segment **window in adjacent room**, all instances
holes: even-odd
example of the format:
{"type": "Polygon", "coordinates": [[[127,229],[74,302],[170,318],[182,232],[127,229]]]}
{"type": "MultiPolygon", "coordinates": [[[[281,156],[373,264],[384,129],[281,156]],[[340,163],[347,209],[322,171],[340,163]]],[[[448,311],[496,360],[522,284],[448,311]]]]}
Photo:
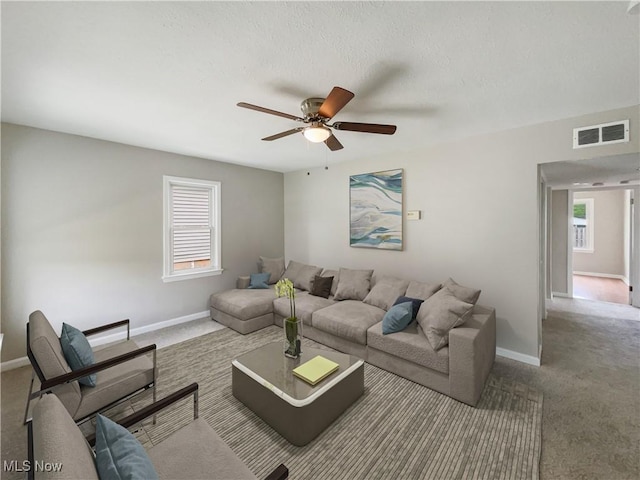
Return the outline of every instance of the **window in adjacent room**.
{"type": "Polygon", "coordinates": [[[220,218],[220,182],[164,176],[164,282],[213,275],[222,274],[220,247],[221,243],[220,218]]]}
{"type": "Polygon", "coordinates": [[[573,247],[575,252],[593,253],[594,249],[594,217],[593,213],[594,207],[594,200],[591,198],[575,198],[573,205],[573,247]]]}

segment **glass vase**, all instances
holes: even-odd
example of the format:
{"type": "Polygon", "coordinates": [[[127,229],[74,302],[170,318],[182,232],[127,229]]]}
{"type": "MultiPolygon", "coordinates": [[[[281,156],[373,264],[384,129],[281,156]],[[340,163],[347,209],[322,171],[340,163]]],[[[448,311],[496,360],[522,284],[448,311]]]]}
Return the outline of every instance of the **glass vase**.
{"type": "Polygon", "coordinates": [[[302,321],[295,317],[283,319],[283,328],[285,337],[284,340],[284,353],[286,357],[293,358],[298,358],[301,353],[302,331],[302,321]]]}

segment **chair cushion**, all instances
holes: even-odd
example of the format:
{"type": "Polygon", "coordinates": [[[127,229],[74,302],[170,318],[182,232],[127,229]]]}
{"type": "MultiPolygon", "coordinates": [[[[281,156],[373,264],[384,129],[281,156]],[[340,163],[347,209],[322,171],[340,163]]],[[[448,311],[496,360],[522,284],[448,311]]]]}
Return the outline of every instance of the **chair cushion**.
{"type": "Polygon", "coordinates": [[[405,302],[393,306],[387,311],[383,318],[382,327],[383,334],[388,334],[398,332],[404,330],[412,320],[412,302],[405,302]]]}
{"type": "MultiPolygon", "coordinates": [[[[70,325],[63,323],[62,331],[60,341],[65,358],[73,371],[75,371],[93,365],[95,362],[93,351],[85,335],[78,329],[70,325]]],[[[92,374],[78,379],[79,383],[86,386],[95,387],[96,383],[96,374],[92,374]]]]}
{"type": "MultiPolygon", "coordinates": [[[[300,292],[295,295],[296,312],[296,316],[303,321],[304,324],[312,326],[312,314],[316,311],[332,305],[336,303],[334,300],[312,295],[308,292],[300,292]]],[[[273,302],[274,312],[282,317],[287,318],[291,316],[289,299],[284,297],[280,297],[273,302]]]]}
{"type": "Polygon", "coordinates": [[[261,256],[259,258],[260,273],[271,273],[270,278],[268,282],[270,284],[275,284],[282,276],[285,270],[285,265],[283,257],[275,258],[269,258],[261,256]]]}
{"type": "MultiPolygon", "coordinates": [[[[33,356],[45,379],[50,379],[68,373],[72,371],[63,354],[60,339],[43,313],[38,310],[29,315],[29,345],[33,356]]],[[[72,416],[76,413],[81,399],[81,392],[79,383],[75,381],[56,387],[53,391],[72,416]]]]}
{"type": "Polygon", "coordinates": [[[268,289],[257,290],[239,289],[235,289],[222,292],[211,295],[211,306],[218,310],[241,320],[247,320],[273,312],[273,301],[276,297],[275,289],[271,287],[268,289]]]}
{"type": "Polygon", "coordinates": [[[52,471],[46,473],[45,478],[53,480],[81,479],[92,480],[98,480],[98,474],[96,469],[92,450],[87,443],[83,434],[57,396],[53,394],[47,394],[36,401],[32,414],[34,461],[59,462],[63,465],[59,472],[52,471]]]}
{"type": "MultiPolygon", "coordinates": [[[[153,382],[153,363],[149,355],[143,355],[97,373],[96,388],[82,387],[82,400],[74,418],[79,419],[101,409],[105,406],[141,389],[153,382]]],[[[135,341],[130,340],[117,343],[94,351],[96,362],[100,362],[107,359],[130,352],[139,348],[135,341]]]]}
{"type": "Polygon", "coordinates": [[[417,322],[411,322],[409,326],[400,332],[384,335],[382,329],[382,324],[373,325],[367,332],[367,344],[368,348],[373,348],[417,364],[445,374],[449,374],[449,348],[445,347],[435,351],[420,328],[417,322]]]}
{"type": "Polygon", "coordinates": [[[144,448],[131,432],[129,432],[126,428],[99,414],[96,417],[96,465],[100,478],[114,480],[158,479],[158,476],[144,448]]]}
{"type": "Polygon", "coordinates": [[[202,418],[198,418],[175,432],[161,442],[150,449],[148,454],[158,474],[161,479],[173,480],[178,478],[224,480],[232,479],[237,480],[253,480],[257,478],[226,444],[202,418]]]}
{"type": "Polygon", "coordinates": [[[374,279],[374,285],[363,301],[369,304],[387,311],[393,306],[396,299],[401,296],[404,295],[409,284],[409,281],[389,276],[383,276],[374,279]]]}
{"type": "Polygon", "coordinates": [[[268,283],[272,273],[252,273],[250,276],[250,283],[247,289],[269,289],[268,283]]]}
{"type": "Polygon", "coordinates": [[[385,312],[383,310],[356,300],[344,300],[333,305],[314,312],[312,316],[312,326],[317,329],[336,336],[362,345],[366,345],[367,335],[367,329],[376,323],[381,322],[385,312]]]}
{"type": "Polygon", "coordinates": [[[422,304],[418,313],[417,320],[429,341],[435,350],[439,350],[448,344],[449,331],[454,328],[463,325],[467,319],[471,317],[473,310],[473,304],[467,303],[455,297],[453,293],[447,288],[443,288],[429,298],[422,304]]]}

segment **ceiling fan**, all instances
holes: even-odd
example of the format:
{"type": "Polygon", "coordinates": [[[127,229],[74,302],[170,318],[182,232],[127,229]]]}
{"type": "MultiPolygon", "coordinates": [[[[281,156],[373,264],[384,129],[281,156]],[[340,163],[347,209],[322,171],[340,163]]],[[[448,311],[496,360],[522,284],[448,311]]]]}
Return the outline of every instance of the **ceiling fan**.
{"type": "Polygon", "coordinates": [[[346,122],[335,122],[331,125],[329,122],[355,95],[351,92],[335,85],[327,98],[308,98],[301,102],[300,106],[303,116],[301,117],[243,102],[238,103],[237,106],[290,119],[307,124],[261,139],[265,141],[271,141],[300,132],[310,141],[316,143],[324,142],[331,151],[341,150],[343,146],[333,134],[330,129],[390,135],[395,134],[396,126],[392,125],[346,122]]]}

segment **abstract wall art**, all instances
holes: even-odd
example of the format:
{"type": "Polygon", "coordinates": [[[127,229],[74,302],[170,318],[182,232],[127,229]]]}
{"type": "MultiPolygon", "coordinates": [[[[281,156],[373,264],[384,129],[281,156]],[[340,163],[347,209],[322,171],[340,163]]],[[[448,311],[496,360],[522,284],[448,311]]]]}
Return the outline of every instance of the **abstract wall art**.
{"type": "Polygon", "coordinates": [[[392,250],[403,250],[402,231],[402,211],[403,169],[385,171],[355,175],[350,177],[350,246],[355,247],[372,248],[392,250]]]}

